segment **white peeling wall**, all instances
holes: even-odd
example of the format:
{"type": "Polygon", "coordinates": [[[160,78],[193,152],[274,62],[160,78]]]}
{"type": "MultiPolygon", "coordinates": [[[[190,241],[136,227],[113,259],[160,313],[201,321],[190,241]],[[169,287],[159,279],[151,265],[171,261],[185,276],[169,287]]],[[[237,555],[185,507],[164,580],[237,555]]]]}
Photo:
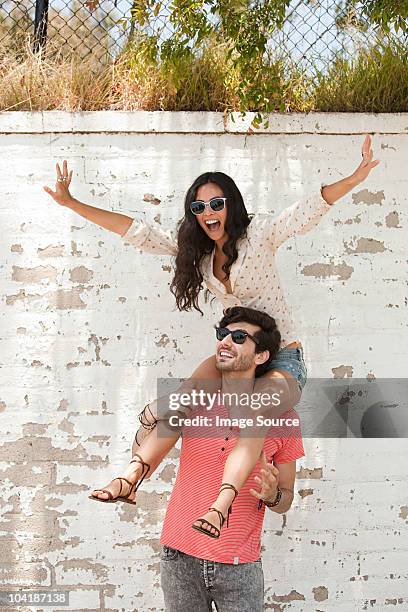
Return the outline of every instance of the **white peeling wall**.
{"type": "MultiPolygon", "coordinates": [[[[136,509],[128,505],[98,504],[86,498],[93,486],[106,484],[130,458],[130,447],[137,424],[136,415],[155,394],[157,377],[188,375],[194,365],[210,353],[214,344],[212,326],[221,312],[218,304],[205,305],[205,314],[176,312],[169,288],[172,276],[169,258],[140,254],[117,235],[102,229],[54,203],[41,187],[55,183],[55,163],[66,158],[74,172],[71,191],[80,201],[133,216],[141,212],[172,228],[182,214],[185,190],[201,172],[221,169],[235,179],[249,210],[278,212],[301,197],[351,173],[360,161],[364,133],[372,133],[375,156],[381,160],[366,182],[337,203],[313,232],[284,244],[278,258],[287,291],[299,317],[310,377],[407,377],[407,290],[407,115],[273,115],[269,130],[248,134],[248,121],[224,124],[219,113],[62,113],[1,113],[0,117],[1,309],[0,328],[1,497],[0,588],[70,589],[72,610],[164,610],[159,582],[160,530],[177,465],[178,450],[173,451],[150,481],[143,484],[136,509]]],[[[299,461],[294,505],[286,515],[266,514],[263,548],[267,610],[335,611],[408,609],[406,561],[408,555],[407,440],[309,439],[305,441],[306,456],[299,461]]]]}

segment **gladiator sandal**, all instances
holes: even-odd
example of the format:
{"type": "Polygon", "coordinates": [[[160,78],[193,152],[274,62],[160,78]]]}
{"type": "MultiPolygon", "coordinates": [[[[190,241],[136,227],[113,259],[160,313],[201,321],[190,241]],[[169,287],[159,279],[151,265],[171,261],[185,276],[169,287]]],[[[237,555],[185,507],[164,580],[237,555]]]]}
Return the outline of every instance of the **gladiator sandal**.
{"type": "MultiPolygon", "coordinates": [[[[208,509],[217,512],[220,519],[220,528],[217,527],[207,520],[202,518],[198,518],[196,522],[200,522],[202,524],[200,526],[192,524],[192,528],[212,538],[217,539],[220,537],[220,530],[222,528],[225,521],[225,517],[220,510],[214,507],[211,507],[208,509]],[[213,533],[204,526],[205,524],[210,526],[211,528],[215,529],[216,533],[213,533]]],[[[232,505],[238,495],[238,491],[232,484],[224,483],[220,486],[219,493],[223,490],[230,489],[234,490],[234,497],[228,509],[226,520],[226,525],[228,528],[229,520],[229,516],[232,512],[232,505]]]]}
{"type": "Polygon", "coordinates": [[[157,419],[153,414],[152,412],[149,404],[147,404],[138,416],[139,421],[142,426],[146,429],[152,429],[156,426],[157,420],[157,419]],[[146,410],[148,410],[150,414],[150,416],[149,414],[151,421],[146,414],[146,410]]]}
{"type": "MultiPolygon", "coordinates": [[[[146,430],[148,430],[148,433],[153,430],[156,425],[158,420],[153,414],[148,403],[143,410],[138,414],[138,419],[142,427],[146,430]],[[147,409],[149,413],[149,418],[146,413],[147,409]]],[[[140,431],[140,427],[136,432],[134,440],[139,447],[144,438],[139,442],[138,437],[140,431]]]]}
{"type": "Polygon", "coordinates": [[[92,495],[88,496],[90,499],[106,503],[116,503],[117,501],[121,501],[135,505],[136,503],[134,499],[130,499],[131,493],[135,493],[150,469],[150,465],[144,462],[140,456],[136,452],[134,457],[139,457],[131,459],[130,463],[136,462],[142,464],[143,468],[141,477],[134,484],[125,477],[117,477],[112,480],[110,484],[116,480],[120,480],[120,488],[119,493],[115,498],[112,493],[112,492],[107,489],[96,489],[96,491],[104,492],[108,495],[108,499],[103,499],[92,495]],[[122,481],[125,481],[130,487],[126,495],[122,495],[122,481]]]}
{"type": "Polygon", "coordinates": [[[137,490],[143,481],[145,477],[148,473],[150,469],[150,464],[147,463],[142,460],[141,456],[137,453],[136,454],[135,452],[134,457],[138,457],[137,459],[131,458],[133,459],[129,462],[131,463],[135,462],[140,463],[143,467],[142,475],[141,476],[138,481],[134,484],[134,489],[132,490],[136,493],[137,490]],[[146,470],[144,469],[147,468],[146,470]]]}

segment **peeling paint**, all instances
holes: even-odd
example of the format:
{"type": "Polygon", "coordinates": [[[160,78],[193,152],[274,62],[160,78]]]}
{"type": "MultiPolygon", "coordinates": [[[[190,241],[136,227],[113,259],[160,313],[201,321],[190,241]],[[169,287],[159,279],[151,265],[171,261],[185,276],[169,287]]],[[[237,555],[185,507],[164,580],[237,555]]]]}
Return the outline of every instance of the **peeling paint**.
{"type": "Polygon", "coordinates": [[[335,226],[342,225],[360,224],[361,222],[361,214],[359,214],[355,216],[356,217],[345,219],[347,220],[343,221],[339,219],[335,220],[334,223],[335,226]]]}
{"type": "Polygon", "coordinates": [[[307,496],[312,495],[314,492],[314,490],[310,488],[306,489],[304,489],[298,490],[298,494],[303,498],[307,496]]]}
{"type": "Polygon", "coordinates": [[[356,193],[352,193],[352,199],[355,204],[364,204],[368,205],[379,204],[381,205],[385,197],[383,189],[377,192],[370,192],[367,188],[356,193]]]}
{"type": "Polygon", "coordinates": [[[79,366],[81,364],[78,362],[69,362],[66,364],[66,368],[69,370],[79,366]]]}
{"type": "Polygon", "coordinates": [[[155,342],[155,345],[159,347],[164,347],[168,344],[170,340],[167,334],[165,333],[163,333],[160,338],[158,342],[155,342]]]}
{"type": "Polygon", "coordinates": [[[100,457],[95,455],[90,455],[86,448],[81,443],[77,443],[73,448],[59,447],[53,445],[54,439],[34,434],[9,442],[3,442],[0,448],[0,461],[9,461],[12,456],[14,462],[21,463],[26,461],[36,463],[40,456],[42,461],[59,461],[63,463],[70,462],[75,464],[91,462],[93,467],[103,467],[107,462],[100,457]]]}
{"type": "Polygon", "coordinates": [[[86,559],[75,559],[71,558],[70,560],[62,561],[57,563],[55,567],[62,567],[65,572],[72,570],[81,570],[86,572],[90,572],[94,575],[95,579],[107,579],[107,568],[104,564],[92,562],[86,559]]]}
{"type": "Polygon", "coordinates": [[[33,462],[29,464],[14,463],[10,462],[6,468],[0,471],[1,479],[3,483],[8,479],[13,485],[13,487],[20,487],[47,486],[51,485],[52,477],[52,465],[42,463],[40,458],[38,458],[36,463],[33,462]]]}
{"type": "Polygon", "coordinates": [[[314,468],[307,468],[301,467],[299,471],[296,472],[296,477],[300,479],[321,479],[323,476],[323,469],[322,467],[314,468]]]}
{"type": "Polygon", "coordinates": [[[279,596],[274,593],[275,594],[271,597],[274,601],[283,602],[287,602],[305,600],[305,598],[303,594],[301,594],[294,589],[292,589],[289,594],[285,595],[279,596]]]}
{"type": "Polygon", "coordinates": [[[71,241],[71,255],[74,256],[80,256],[82,255],[82,251],[78,251],[77,246],[77,245],[76,241],[71,241]]]}
{"type": "Polygon", "coordinates": [[[63,411],[67,409],[69,405],[69,401],[65,399],[61,399],[63,400],[60,400],[59,405],[57,409],[59,411],[63,411]]]}
{"type": "Polygon", "coordinates": [[[134,523],[135,519],[140,523],[140,527],[144,529],[157,525],[164,517],[164,509],[168,499],[168,493],[160,494],[155,491],[149,492],[140,488],[137,492],[137,497],[136,514],[134,506],[127,504],[123,504],[121,509],[120,520],[124,522],[134,523]]]}
{"type": "Polygon", "coordinates": [[[148,194],[144,194],[143,201],[148,202],[152,203],[150,204],[159,205],[161,202],[161,200],[155,197],[153,194],[147,193],[148,194]]]}
{"type": "Polygon", "coordinates": [[[24,268],[16,266],[12,266],[12,280],[19,282],[25,282],[36,283],[46,279],[50,281],[56,281],[57,271],[54,267],[50,266],[38,266],[34,268],[24,268]]]}
{"type": "Polygon", "coordinates": [[[315,601],[320,601],[318,602],[324,601],[328,599],[328,591],[327,587],[323,586],[317,586],[319,587],[314,587],[312,590],[314,597],[315,601]]]}
{"type": "Polygon", "coordinates": [[[99,361],[100,359],[100,352],[101,348],[99,345],[98,339],[96,335],[95,334],[91,334],[90,338],[88,339],[88,343],[93,343],[95,347],[95,355],[96,361],[99,361]]]}
{"type": "Polygon", "coordinates": [[[284,607],[283,607],[278,604],[269,602],[265,602],[265,607],[264,605],[265,610],[270,610],[273,612],[284,612],[286,606],[284,607]]]}
{"type": "Polygon", "coordinates": [[[385,251],[384,242],[375,239],[369,238],[359,238],[354,248],[350,247],[350,243],[343,242],[345,249],[346,254],[366,253],[370,253],[372,254],[377,253],[381,253],[385,251]]]}
{"type": "Polygon", "coordinates": [[[386,227],[391,228],[402,228],[399,224],[399,215],[397,211],[392,211],[385,217],[386,227]]]}
{"type": "Polygon", "coordinates": [[[73,434],[74,432],[74,425],[67,419],[69,418],[65,418],[59,423],[58,428],[58,429],[67,433],[73,434]]]}
{"type": "Polygon", "coordinates": [[[80,309],[84,309],[87,305],[81,298],[81,294],[84,290],[84,288],[80,286],[78,287],[74,287],[69,290],[60,289],[54,292],[48,293],[48,300],[50,306],[59,310],[80,309]]]}
{"type": "Polygon", "coordinates": [[[40,258],[57,257],[62,257],[64,254],[64,249],[65,249],[64,245],[50,245],[44,248],[39,248],[37,249],[37,253],[40,258]]]}
{"type": "Polygon", "coordinates": [[[35,586],[43,585],[50,586],[50,577],[49,572],[45,566],[41,564],[19,562],[21,563],[2,564],[0,567],[0,580],[2,584],[14,585],[35,586]]]}
{"type": "Polygon", "coordinates": [[[173,464],[169,464],[164,467],[160,473],[160,478],[163,482],[170,483],[174,480],[176,474],[177,466],[173,464]]]}
{"type": "Polygon", "coordinates": [[[11,252],[15,252],[22,253],[23,251],[23,246],[22,248],[21,244],[13,244],[12,246],[11,244],[10,250],[11,252]]]}
{"type": "Polygon", "coordinates": [[[84,266],[79,266],[70,270],[70,281],[74,282],[85,283],[89,282],[92,278],[94,274],[92,270],[89,269],[84,266]]]}
{"type": "Polygon", "coordinates": [[[354,270],[353,267],[348,265],[343,262],[342,264],[327,264],[317,263],[305,266],[301,271],[302,274],[306,276],[312,276],[318,278],[327,278],[333,276],[337,276],[339,280],[346,280],[350,278],[354,270]]]}
{"type": "Polygon", "coordinates": [[[23,434],[25,436],[31,436],[42,435],[46,433],[48,428],[48,424],[42,424],[33,422],[29,422],[24,424],[22,428],[23,434]]]}
{"type": "MultiPolygon", "coordinates": [[[[400,509],[399,517],[400,517],[404,520],[406,520],[408,517],[408,506],[401,506],[400,509]]],[[[407,522],[408,524],[408,521],[406,521],[407,522]]]]}
{"type": "Polygon", "coordinates": [[[349,365],[341,365],[336,367],[330,368],[333,373],[333,378],[337,379],[346,378],[344,377],[351,378],[352,378],[353,374],[353,366],[349,365]]]}
{"type": "Polygon", "coordinates": [[[282,526],[280,530],[276,530],[275,532],[275,535],[280,536],[282,535],[287,524],[287,516],[285,512],[282,516],[282,526]]]}

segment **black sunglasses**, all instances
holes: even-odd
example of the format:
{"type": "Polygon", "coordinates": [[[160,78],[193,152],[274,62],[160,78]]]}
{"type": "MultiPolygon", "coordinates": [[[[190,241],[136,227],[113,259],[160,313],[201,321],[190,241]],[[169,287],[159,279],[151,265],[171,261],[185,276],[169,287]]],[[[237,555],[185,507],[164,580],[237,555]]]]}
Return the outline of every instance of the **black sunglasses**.
{"type": "Polygon", "coordinates": [[[258,339],[244,330],[240,329],[235,330],[231,330],[226,327],[215,327],[217,340],[221,341],[230,335],[233,342],[237,344],[243,344],[248,337],[254,341],[258,346],[259,342],[258,339]]]}
{"type": "Polygon", "coordinates": [[[224,209],[225,205],[226,197],[213,197],[209,202],[205,202],[201,200],[197,200],[190,203],[190,209],[193,214],[196,215],[202,214],[208,205],[214,212],[218,212],[224,209]]]}

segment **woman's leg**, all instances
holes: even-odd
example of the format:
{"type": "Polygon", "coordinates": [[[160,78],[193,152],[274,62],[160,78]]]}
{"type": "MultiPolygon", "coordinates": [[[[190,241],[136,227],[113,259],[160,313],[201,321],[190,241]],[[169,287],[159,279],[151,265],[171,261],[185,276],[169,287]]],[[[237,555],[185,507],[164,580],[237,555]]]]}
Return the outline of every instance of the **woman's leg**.
{"type": "MultiPolygon", "coordinates": [[[[172,431],[164,423],[160,423],[160,427],[155,427],[143,441],[140,446],[134,442],[132,446],[132,459],[138,453],[144,462],[150,466],[144,477],[148,477],[153,473],[164,458],[175,444],[180,434],[180,429],[172,431]]],[[[118,478],[124,478],[134,484],[140,479],[145,469],[143,465],[139,462],[129,463],[118,478]]],[[[115,479],[103,488],[109,490],[114,499],[119,496],[122,488],[122,493],[126,495],[131,492],[131,486],[124,484],[119,480],[115,479]],[[124,491],[122,487],[127,487],[124,491]]],[[[108,499],[108,494],[100,489],[95,489],[92,493],[93,496],[102,499],[108,499]]],[[[130,501],[135,499],[136,493],[133,491],[128,498],[130,501]]]]}
{"type": "MultiPolygon", "coordinates": [[[[226,460],[222,479],[222,483],[232,484],[238,492],[245,483],[252,472],[261,454],[264,444],[265,437],[269,427],[255,427],[247,428],[251,437],[240,437],[226,460]]],[[[229,508],[235,497],[235,491],[229,488],[221,490],[214,503],[209,504],[209,507],[215,507],[226,517],[229,508]]],[[[216,534],[216,530],[207,524],[202,525],[200,518],[208,521],[220,529],[220,518],[217,512],[211,510],[201,516],[194,524],[199,527],[203,526],[206,531],[216,534]]]]}
{"type": "MultiPolygon", "coordinates": [[[[204,360],[193,372],[189,378],[182,382],[176,392],[179,393],[189,393],[193,389],[197,390],[202,389],[206,392],[215,393],[219,390],[221,381],[220,373],[216,367],[215,354],[204,360]]],[[[136,432],[134,440],[134,445],[139,446],[142,442],[150,433],[155,426],[158,420],[164,420],[168,419],[169,413],[169,403],[168,394],[149,403],[139,415],[140,426],[136,432]]],[[[183,411],[188,417],[192,409],[184,406],[183,411]]],[[[135,449],[132,448],[132,454],[135,449]]]]}
{"type": "MultiPolygon", "coordinates": [[[[255,380],[252,398],[252,407],[246,413],[246,418],[254,418],[254,414],[261,414],[265,417],[276,418],[300,401],[301,391],[299,381],[286,370],[281,370],[271,370],[255,380]]],[[[266,434],[270,428],[263,426],[254,426],[245,430],[245,436],[241,435],[233,449],[226,460],[223,473],[222,482],[232,484],[239,491],[245,483],[252,472],[261,454],[266,434]]],[[[235,497],[233,489],[223,489],[210,507],[215,507],[225,516],[235,497]]],[[[220,516],[214,511],[209,511],[200,518],[210,522],[220,528],[220,516]]],[[[216,530],[206,523],[203,528],[215,535],[216,530]]],[[[194,525],[201,526],[201,521],[196,521],[194,525]]]]}
{"type": "MultiPolygon", "coordinates": [[[[179,430],[173,430],[165,424],[168,417],[169,400],[167,395],[154,401],[145,408],[139,416],[141,425],[136,433],[132,446],[132,460],[137,452],[145,462],[151,466],[145,477],[149,477],[175,444],[180,434],[179,430]],[[161,421],[161,428],[156,427],[157,421],[161,421]]],[[[202,362],[187,380],[182,383],[177,391],[179,393],[185,393],[195,389],[202,389],[208,392],[215,392],[220,386],[220,374],[215,365],[215,355],[212,355],[202,362]]],[[[143,472],[142,464],[136,462],[128,464],[119,477],[124,478],[133,483],[137,483],[143,472]]],[[[130,491],[130,485],[123,484],[123,482],[115,479],[103,488],[109,490],[114,499],[121,493],[121,486],[126,488],[124,495],[130,491]]],[[[99,489],[94,489],[92,495],[101,499],[108,499],[108,494],[99,489]]],[[[189,408],[185,407],[182,411],[188,413],[189,408]]],[[[133,500],[135,496],[133,492],[129,499],[133,500]]]]}

